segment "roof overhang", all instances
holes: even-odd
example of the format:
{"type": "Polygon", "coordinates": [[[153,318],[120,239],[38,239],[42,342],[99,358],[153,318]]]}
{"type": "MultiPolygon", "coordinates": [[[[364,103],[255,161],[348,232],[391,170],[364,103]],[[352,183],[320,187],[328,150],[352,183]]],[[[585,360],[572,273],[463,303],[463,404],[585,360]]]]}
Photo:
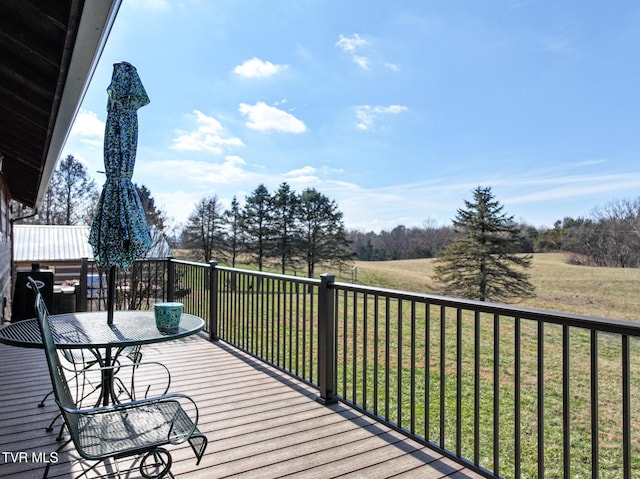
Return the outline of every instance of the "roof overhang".
{"type": "Polygon", "coordinates": [[[2,175],[11,198],[31,207],[38,206],[44,195],[118,11],[121,0],[57,0],[53,2],[41,2],[33,0],[3,0],[0,10],[0,56],[4,59],[0,66],[0,152],[2,159],[2,175]]]}

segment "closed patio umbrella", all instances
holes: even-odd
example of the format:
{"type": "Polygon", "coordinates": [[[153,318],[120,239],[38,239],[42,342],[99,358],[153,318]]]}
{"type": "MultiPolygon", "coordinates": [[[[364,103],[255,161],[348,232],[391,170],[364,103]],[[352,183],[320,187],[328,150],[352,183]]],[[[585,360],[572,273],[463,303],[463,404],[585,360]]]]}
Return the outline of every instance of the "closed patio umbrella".
{"type": "Polygon", "coordinates": [[[112,325],[115,293],[115,267],[125,269],[150,248],[152,241],[145,215],[139,196],[131,180],[135,163],[138,132],[137,110],[146,105],[150,101],[134,66],[126,62],[115,63],[111,83],[107,89],[108,97],[108,113],[106,122],[104,144],[104,160],[106,179],[98,204],[90,231],[89,242],[93,248],[95,261],[101,267],[109,270],[108,294],[107,299],[108,323],[112,325]]]}

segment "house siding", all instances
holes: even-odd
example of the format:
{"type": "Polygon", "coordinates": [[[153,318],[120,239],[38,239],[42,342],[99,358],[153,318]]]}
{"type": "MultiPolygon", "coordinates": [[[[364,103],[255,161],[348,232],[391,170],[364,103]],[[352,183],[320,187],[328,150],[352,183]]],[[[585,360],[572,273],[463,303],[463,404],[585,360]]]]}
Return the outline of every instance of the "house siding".
{"type": "Polygon", "coordinates": [[[11,213],[7,191],[4,181],[0,179],[0,293],[1,323],[10,317],[11,281],[12,248],[11,217],[11,213]]]}

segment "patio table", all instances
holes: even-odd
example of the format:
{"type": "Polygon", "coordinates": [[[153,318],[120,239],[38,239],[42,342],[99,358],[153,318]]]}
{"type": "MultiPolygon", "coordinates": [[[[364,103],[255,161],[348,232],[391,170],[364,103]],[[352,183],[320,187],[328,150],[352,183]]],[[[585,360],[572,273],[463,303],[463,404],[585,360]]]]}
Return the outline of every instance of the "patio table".
{"type": "MultiPolygon", "coordinates": [[[[183,312],[179,327],[175,333],[161,332],[156,328],[154,311],[127,310],[115,312],[113,324],[107,325],[107,315],[106,311],[68,313],[48,316],[57,349],[89,349],[103,368],[110,368],[114,365],[120,353],[127,347],[168,341],[186,337],[200,332],[204,326],[204,319],[183,312]],[[97,351],[104,350],[104,355],[97,351]]],[[[16,322],[0,328],[0,342],[13,346],[31,348],[44,348],[36,318],[16,322]]],[[[102,369],[102,380],[101,401],[106,406],[111,398],[116,403],[113,391],[113,369],[102,369]]]]}

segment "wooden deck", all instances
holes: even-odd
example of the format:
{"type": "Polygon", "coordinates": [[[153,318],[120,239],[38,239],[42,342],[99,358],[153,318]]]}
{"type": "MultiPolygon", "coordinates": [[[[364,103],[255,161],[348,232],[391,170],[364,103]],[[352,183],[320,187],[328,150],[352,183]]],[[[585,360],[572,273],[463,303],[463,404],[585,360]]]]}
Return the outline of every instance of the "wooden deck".
{"type": "MultiPolygon", "coordinates": [[[[477,474],[357,412],[340,404],[324,407],[313,399],[318,395],[314,389],[222,343],[211,343],[203,336],[143,347],[144,361],[160,360],[172,371],[171,391],[187,393],[197,402],[200,412],[199,428],[210,439],[207,451],[200,465],[196,466],[192,451],[188,446],[170,447],[174,461],[172,472],[179,477],[204,479],[234,477],[266,478],[279,477],[327,478],[342,477],[385,478],[389,477],[450,478],[481,478],[477,474]]],[[[58,446],[56,432],[45,433],[45,426],[58,411],[51,399],[43,409],[35,405],[51,388],[43,351],[0,345],[0,476],[19,479],[43,476],[43,462],[58,446]]],[[[69,445],[51,468],[50,477],[77,477],[88,464],[80,460],[69,445]]],[[[117,466],[122,477],[140,477],[132,459],[120,459],[117,466]]],[[[99,469],[101,477],[110,477],[109,472],[115,469],[114,464],[107,464],[99,469]]],[[[98,477],[93,471],[88,477],[98,477]]]]}

